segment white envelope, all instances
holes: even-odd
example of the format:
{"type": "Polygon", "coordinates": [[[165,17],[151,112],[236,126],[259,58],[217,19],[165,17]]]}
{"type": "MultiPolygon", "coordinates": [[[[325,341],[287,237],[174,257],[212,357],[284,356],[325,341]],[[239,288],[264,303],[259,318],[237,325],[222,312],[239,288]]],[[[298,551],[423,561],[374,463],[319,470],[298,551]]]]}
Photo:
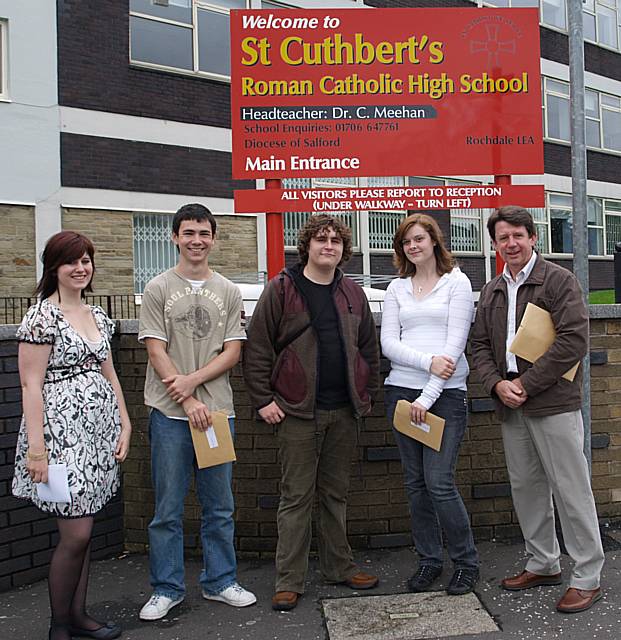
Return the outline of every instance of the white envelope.
{"type": "Polygon", "coordinates": [[[70,503],[71,499],[68,482],[68,474],[66,464],[50,464],[48,467],[48,483],[36,483],[38,495],[41,500],[52,502],[65,503],[70,503]]]}

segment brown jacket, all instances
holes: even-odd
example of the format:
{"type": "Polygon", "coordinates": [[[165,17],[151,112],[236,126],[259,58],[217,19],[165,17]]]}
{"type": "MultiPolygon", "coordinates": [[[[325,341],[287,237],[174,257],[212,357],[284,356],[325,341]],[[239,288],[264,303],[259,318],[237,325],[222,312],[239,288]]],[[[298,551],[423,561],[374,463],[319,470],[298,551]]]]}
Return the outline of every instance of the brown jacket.
{"type": "MultiPolygon", "coordinates": [[[[589,343],[588,324],[588,312],[584,303],[579,283],[571,272],[538,256],[530,275],[522,286],[518,289],[516,309],[516,326],[518,328],[528,301],[546,310],[551,314],[557,335],[555,341],[547,352],[533,364],[517,357],[519,377],[529,397],[521,407],[526,415],[540,416],[553,415],[579,409],[581,405],[582,365],[571,383],[561,376],[586,355],[589,343]]],[[[481,292],[471,339],[474,366],[486,390],[495,400],[499,417],[503,419],[505,407],[493,391],[495,385],[506,378],[507,286],[503,276],[499,275],[485,286],[481,292]]]]}
{"type": "MultiPolygon", "coordinates": [[[[311,322],[306,300],[294,281],[301,270],[299,264],[282,272],[268,283],[257,304],[249,325],[243,357],[243,371],[247,389],[254,407],[260,410],[274,400],[285,413],[303,419],[314,418],[318,369],[318,339],[311,322]]],[[[357,417],[367,415],[379,389],[379,349],[374,319],[363,289],[338,269],[332,286],[332,293],[339,321],[340,334],[347,366],[349,395],[354,413],[357,417]]]]}

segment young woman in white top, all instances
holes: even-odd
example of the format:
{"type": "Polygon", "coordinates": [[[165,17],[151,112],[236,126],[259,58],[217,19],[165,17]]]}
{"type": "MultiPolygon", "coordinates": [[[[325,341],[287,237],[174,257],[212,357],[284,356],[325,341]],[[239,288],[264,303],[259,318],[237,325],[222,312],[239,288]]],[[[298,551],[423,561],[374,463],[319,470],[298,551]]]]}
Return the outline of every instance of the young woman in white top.
{"type": "Polygon", "coordinates": [[[403,220],[394,237],[394,262],[400,277],[391,282],[387,290],[382,313],[381,340],[383,354],[391,360],[391,371],[385,381],[385,403],[388,419],[392,423],[397,400],[404,399],[411,403],[411,420],[418,424],[424,422],[427,410],[446,420],[440,452],[436,451],[414,439],[393,430],[400,452],[411,516],[412,536],[419,558],[419,568],[407,583],[412,592],[427,590],[443,571],[442,529],[446,537],[448,553],[455,568],[446,593],[459,595],[472,591],[479,575],[479,561],[466,509],[455,485],[454,474],[459,449],[467,424],[466,380],[469,370],[464,353],[473,315],[472,289],[469,279],[461,272],[444,243],[442,232],[434,219],[426,214],[413,214],[403,220]]]}

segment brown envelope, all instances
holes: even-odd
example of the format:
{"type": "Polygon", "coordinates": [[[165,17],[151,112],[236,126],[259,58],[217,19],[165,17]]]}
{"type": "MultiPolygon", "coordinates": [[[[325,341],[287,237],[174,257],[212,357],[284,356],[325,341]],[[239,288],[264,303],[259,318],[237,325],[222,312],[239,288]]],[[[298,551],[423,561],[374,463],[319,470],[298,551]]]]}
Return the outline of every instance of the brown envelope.
{"type": "Polygon", "coordinates": [[[424,424],[417,425],[411,421],[411,403],[405,400],[399,400],[396,407],[393,420],[395,428],[401,433],[415,439],[428,446],[438,451],[440,450],[444,428],[445,420],[427,411],[424,424]]]}
{"type": "Polygon", "coordinates": [[[236,457],[229,425],[228,418],[225,413],[217,412],[211,413],[212,419],[212,426],[205,432],[189,427],[191,432],[197,463],[199,468],[204,468],[214,466],[228,462],[235,461],[236,457]]]}
{"type": "MultiPolygon", "coordinates": [[[[556,337],[556,333],[550,313],[532,303],[528,303],[519,327],[509,349],[510,352],[532,363],[541,357],[552,345],[556,337]]],[[[579,365],[578,361],[573,367],[562,376],[569,381],[573,381],[579,365]]]]}

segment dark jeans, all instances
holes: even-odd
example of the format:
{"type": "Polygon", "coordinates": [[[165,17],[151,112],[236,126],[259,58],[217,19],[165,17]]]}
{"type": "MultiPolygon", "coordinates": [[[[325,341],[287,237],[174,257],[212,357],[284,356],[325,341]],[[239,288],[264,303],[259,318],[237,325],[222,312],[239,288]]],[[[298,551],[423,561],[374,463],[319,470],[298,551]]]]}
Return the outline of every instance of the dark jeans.
{"type": "MultiPolygon", "coordinates": [[[[392,430],[400,452],[411,516],[412,537],[422,565],[429,565],[442,568],[443,562],[442,528],[446,537],[448,553],[456,568],[478,568],[479,563],[468,515],[460,495],[455,485],[454,474],[457,457],[467,424],[467,409],[466,392],[459,389],[445,389],[429,411],[446,420],[440,452],[394,430],[392,430]]],[[[397,400],[404,399],[411,403],[421,394],[421,390],[386,385],[384,398],[387,416],[392,425],[397,400]]]]}

